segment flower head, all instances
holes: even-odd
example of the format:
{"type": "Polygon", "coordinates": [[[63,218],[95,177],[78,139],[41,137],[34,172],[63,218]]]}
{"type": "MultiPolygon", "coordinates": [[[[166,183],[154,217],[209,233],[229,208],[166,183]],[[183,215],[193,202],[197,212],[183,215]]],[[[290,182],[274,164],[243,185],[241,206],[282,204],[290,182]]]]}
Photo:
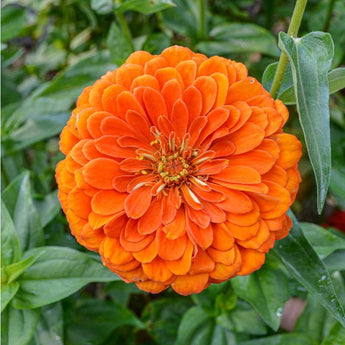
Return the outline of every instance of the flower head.
{"type": "Polygon", "coordinates": [[[295,198],[300,181],[297,165],[301,155],[301,143],[292,135],[283,133],[282,128],[288,117],[288,111],[281,101],[272,99],[270,95],[256,79],[247,76],[247,70],[243,64],[216,56],[209,58],[183,47],[173,46],[156,55],[141,51],[133,53],[121,67],[106,74],[92,86],[85,88],[78,100],[77,105],[61,135],[60,149],[67,157],[58,164],[56,171],[60,200],[73,234],[80,243],[89,249],[99,252],[105,265],[127,282],[135,282],[140,289],[156,294],[170,286],[177,292],[184,295],[200,292],[211,283],[218,283],[238,275],[246,275],[260,268],[264,262],[265,255],[277,240],[287,235],[292,223],[286,213],[295,198]]]}

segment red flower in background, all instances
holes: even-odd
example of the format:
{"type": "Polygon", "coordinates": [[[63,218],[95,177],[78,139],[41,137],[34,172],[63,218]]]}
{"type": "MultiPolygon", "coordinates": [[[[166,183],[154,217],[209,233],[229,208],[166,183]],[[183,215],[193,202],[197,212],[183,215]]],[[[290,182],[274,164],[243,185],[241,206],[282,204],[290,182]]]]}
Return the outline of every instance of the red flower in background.
{"type": "Polygon", "coordinates": [[[247,76],[247,70],[243,64],[216,56],[209,59],[184,47],[173,46],[156,55],[141,51],[132,54],[121,67],[106,74],[92,86],[86,88],[78,99],[77,106],[61,135],[60,147],[66,158],[58,164],[56,171],[60,200],[73,234],[80,243],[91,250],[99,252],[105,265],[127,282],[135,282],[140,289],[156,294],[170,286],[177,292],[184,295],[200,292],[213,282],[218,283],[238,275],[246,275],[260,268],[264,262],[266,252],[273,247],[275,241],[286,236],[291,226],[291,219],[285,214],[295,198],[300,181],[297,165],[301,155],[301,143],[292,135],[283,133],[282,128],[288,117],[288,111],[281,101],[273,99],[255,79],[247,76]]]}

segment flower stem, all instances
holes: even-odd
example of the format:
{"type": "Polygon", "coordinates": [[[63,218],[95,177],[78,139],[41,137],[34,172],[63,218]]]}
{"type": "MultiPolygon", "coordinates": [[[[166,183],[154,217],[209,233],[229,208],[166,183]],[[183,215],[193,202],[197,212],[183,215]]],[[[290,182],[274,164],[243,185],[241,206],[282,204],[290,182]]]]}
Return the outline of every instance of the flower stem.
{"type": "Polygon", "coordinates": [[[115,12],[115,15],[120,25],[128,43],[133,51],[134,51],[134,47],[132,37],[131,32],[127,23],[124,13],[120,12],[115,12]]]}
{"type": "Polygon", "coordinates": [[[330,26],[332,16],[336,0],[330,0],[328,7],[327,14],[327,18],[324,26],[323,31],[328,31],[330,26]]]}
{"type": "Polygon", "coordinates": [[[207,0],[200,0],[198,1],[199,5],[199,15],[198,32],[199,38],[200,40],[208,38],[207,37],[206,16],[206,14],[207,0]]]}
{"type": "MultiPolygon", "coordinates": [[[[305,9],[308,0],[297,0],[296,3],[291,20],[288,30],[287,34],[292,37],[296,37],[300,26],[305,9]]],[[[282,52],[279,60],[275,76],[272,84],[271,91],[272,98],[276,98],[278,94],[283,78],[288,62],[288,58],[285,52],[282,52]]]]}

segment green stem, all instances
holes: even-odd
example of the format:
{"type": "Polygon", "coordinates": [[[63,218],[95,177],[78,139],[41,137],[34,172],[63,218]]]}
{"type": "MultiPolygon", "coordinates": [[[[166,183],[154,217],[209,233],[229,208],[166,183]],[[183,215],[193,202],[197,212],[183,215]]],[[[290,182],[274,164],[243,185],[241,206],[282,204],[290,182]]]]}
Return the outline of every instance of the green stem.
{"type": "Polygon", "coordinates": [[[198,1],[199,5],[199,16],[198,31],[199,39],[202,40],[207,38],[207,33],[206,18],[206,14],[207,0],[200,0],[198,1]]]}
{"type": "Polygon", "coordinates": [[[115,12],[115,15],[119,23],[126,38],[126,39],[131,47],[131,48],[134,52],[135,49],[133,43],[131,32],[127,23],[124,13],[120,12],[115,12]]]}
{"type": "MultiPolygon", "coordinates": [[[[308,0],[297,0],[296,3],[291,20],[288,30],[287,34],[292,37],[296,37],[300,26],[305,9],[308,0]]],[[[272,84],[271,91],[272,98],[276,98],[278,94],[283,78],[288,62],[288,58],[285,52],[282,52],[279,60],[275,76],[272,84]]]]}
{"type": "Polygon", "coordinates": [[[323,31],[328,31],[330,26],[332,15],[334,8],[336,0],[330,0],[327,12],[327,18],[324,26],[323,31]]]}

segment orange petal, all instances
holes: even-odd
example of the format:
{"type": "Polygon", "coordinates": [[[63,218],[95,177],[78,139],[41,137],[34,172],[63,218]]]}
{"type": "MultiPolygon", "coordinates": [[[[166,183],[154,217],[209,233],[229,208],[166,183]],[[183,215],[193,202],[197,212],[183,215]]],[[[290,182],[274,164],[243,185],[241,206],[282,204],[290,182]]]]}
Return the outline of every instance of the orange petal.
{"type": "Polygon", "coordinates": [[[166,261],[166,264],[168,268],[173,274],[180,275],[184,275],[188,273],[191,267],[192,255],[194,249],[193,244],[189,241],[188,240],[187,245],[187,246],[182,257],[180,259],[172,261],[166,261]]]}
{"type": "Polygon", "coordinates": [[[171,80],[175,79],[180,85],[183,90],[184,86],[183,80],[181,76],[175,68],[171,67],[166,67],[156,71],[154,76],[158,81],[161,88],[163,88],[165,84],[171,80]]]}
{"type": "Polygon", "coordinates": [[[173,274],[171,272],[167,267],[165,261],[160,258],[157,256],[152,262],[148,263],[143,263],[142,266],[144,272],[148,277],[150,279],[157,282],[165,282],[171,278],[173,274]]]}
{"type": "Polygon", "coordinates": [[[199,66],[198,73],[198,77],[201,76],[209,76],[213,74],[214,73],[218,73],[222,74],[226,76],[227,74],[227,69],[225,63],[219,59],[220,58],[215,56],[206,60],[199,66]]]}
{"type": "Polygon", "coordinates": [[[118,84],[117,85],[113,85],[109,86],[104,90],[101,101],[102,101],[102,106],[104,110],[112,114],[117,115],[118,113],[117,105],[116,101],[118,96],[121,92],[125,91],[127,89],[123,86],[118,84]]]}
{"type": "Polygon", "coordinates": [[[301,142],[294,136],[290,134],[284,133],[280,133],[282,134],[277,134],[273,136],[274,140],[278,143],[280,150],[280,154],[277,163],[282,167],[286,169],[291,167],[295,165],[299,160],[302,154],[301,147],[301,142]]]}
{"type": "Polygon", "coordinates": [[[192,258],[192,264],[189,273],[193,275],[203,273],[208,273],[214,270],[215,266],[214,262],[210,257],[204,250],[198,249],[196,256],[192,258]]]}
{"type": "Polygon", "coordinates": [[[256,184],[261,182],[261,177],[259,173],[254,169],[250,167],[246,166],[231,166],[230,164],[230,166],[224,169],[219,173],[211,176],[215,179],[227,182],[233,183],[252,184],[256,184]]]}
{"type": "Polygon", "coordinates": [[[248,249],[240,247],[239,247],[241,255],[242,263],[241,268],[239,272],[236,273],[239,275],[246,275],[251,273],[254,271],[258,270],[264,264],[265,260],[265,254],[257,251],[253,249],[248,249]]]}
{"type": "Polygon", "coordinates": [[[186,88],[191,85],[194,81],[196,77],[197,68],[197,64],[193,61],[189,60],[185,61],[179,62],[175,69],[179,72],[183,80],[184,86],[186,88]]]}
{"type": "Polygon", "coordinates": [[[269,171],[273,166],[275,162],[274,158],[271,154],[266,151],[256,149],[246,153],[238,155],[234,155],[229,159],[230,165],[245,166],[249,166],[253,168],[257,171],[262,175],[269,171]]]}
{"type": "Polygon", "coordinates": [[[234,243],[234,238],[227,225],[223,223],[221,224],[213,224],[213,237],[212,248],[214,248],[218,250],[225,251],[229,250],[233,247],[234,243]]]}
{"type": "Polygon", "coordinates": [[[237,244],[245,248],[257,249],[269,238],[270,234],[269,230],[266,224],[262,219],[259,223],[259,230],[257,234],[252,238],[248,240],[243,241],[239,240],[237,240],[237,244]]]}
{"type": "Polygon", "coordinates": [[[171,114],[171,121],[175,130],[176,135],[182,140],[184,136],[186,133],[188,122],[188,110],[184,102],[180,99],[178,100],[177,100],[173,106],[171,114]]]}
{"type": "Polygon", "coordinates": [[[98,158],[91,161],[85,165],[82,171],[82,174],[86,182],[93,187],[101,189],[113,189],[112,184],[112,180],[116,175],[121,175],[121,171],[117,162],[111,159],[103,158],[98,158]],[[99,174],[101,170],[102,174],[99,174]]]}
{"type": "Polygon", "coordinates": [[[205,139],[216,130],[222,126],[226,121],[229,115],[229,111],[228,109],[219,107],[219,108],[215,109],[208,113],[207,117],[207,121],[208,120],[206,125],[202,130],[199,136],[199,138],[197,142],[197,146],[205,139]]]}
{"type": "Polygon", "coordinates": [[[151,54],[145,51],[135,51],[127,58],[126,63],[142,65],[142,66],[147,65],[145,64],[153,58],[153,57],[151,54]]]}
{"type": "Polygon", "coordinates": [[[258,222],[253,224],[254,225],[246,226],[241,226],[233,224],[234,223],[227,222],[226,224],[230,232],[236,240],[248,240],[252,238],[258,234],[259,230],[260,227],[258,222]]]}
{"type": "Polygon", "coordinates": [[[146,74],[145,75],[141,75],[135,78],[132,83],[131,86],[131,91],[132,93],[134,89],[138,87],[150,87],[157,90],[158,91],[160,91],[160,88],[157,79],[150,75],[146,74]]]}
{"type": "Polygon", "coordinates": [[[82,150],[84,145],[87,141],[86,139],[79,141],[72,149],[69,154],[73,159],[76,162],[81,165],[84,165],[88,163],[88,159],[85,156],[82,150]]]}
{"type": "Polygon", "coordinates": [[[97,229],[103,226],[104,225],[114,217],[114,215],[108,215],[106,216],[94,213],[95,212],[90,212],[89,216],[88,217],[88,221],[90,225],[93,229],[97,229]]]}
{"type": "Polygon", "coordinates": [[[147,280],[145,281],[139,282],[135,282],[135,283],[140,290],[154,294],[157,294],[168,288],[170,286],[165,284],[147,280]]]}
{"type": "Polygon", "coordinates": [[[137,156],[136,155],[133,149],[121,147],[117,142],[118,138],[117,136],[108,135],[104,135],[96,140],[95,143],[97,150],[106,155],[111,156],[117,158],[127,158],[131,157],[135,158],[137,156]]]}
{"type": "Polygon", "coordinates": [[[199,140],[199,136],[204,127],[206,126],[207,122],[207,118],[205,117],[196,117],[191,124],[189,129],[190,137],[189,143],[190,147],[196,146],[195,145],[195,143],[199,140]]]}
{"type": "Polygon", "coordinates": [[[145,139],[149,142],[153,141],[153,136],[151,132],[150,133],[150,128],[147,120],[144,116],[137,112],[130,110],[129,110],[126,115],[126,119],[128,124],[131,126],[136,135],[141,137],[145,139]]]}
{"type": "Polygon", "coordinates": [[[182,95],[182,90],[181,86],[177,81],[176,79],[172,79],[164,84],[161,93],[165,101],[168,113],[170,114],[174,104],[182,95]]]}
{"type": "Polygon", "coordinates": [[[161,221],[163,206],[162,200],[157,200],[159,199],[155,198],[146,212],[139,220],[138,225],[138,231],[139,233],[144,235],[149,234],[153,232],[161,225],[162,221],[161,221]]]}
{"type": "Polygon", "coordinates": [[[235,259],[236,250],[237,246],[233,246],[233,247],[227,250],[220,250],[216,249],[212,246],[207,249],[208,254],[215,263],[221,263],[228,266],[233,264],[235,259]]]}
{"type": "Polygon", "coordinates": [[[192,56],[192,52],[189,48],[175,45],[167,48],[162,51],[161,56],[164,57],[170,66],[175,66],[180,62],[184,60],[190,60],[192,56]]]}
{"type": "Polygon", "coordinates": [[[182,98],[186,105],[188,109],[189,115],[189,119],[190,123],[201,114],[202,108],[202,95],[201,93],[197,88],[193,86],[189,86],[183,93],[183,94],[182,98]]]}
{"type": "Polygon", "coordinates": [[[76,106],[78,107],[82,105],[90,103],[89,102],[89,95],[92,88],[92,86],[89,86],[85,88],[84,89],[80,95],[79,95],[76,106]]]}
{"type": "Polygon", "coordinates": [[[136,64],[126,63],[117,69],[116,78],[116,83],[123,86],[128,90],[131,88],[132,83],[134,79],[144,74],[143,66],[136,64]]]}
{"type": "Polygon", "coordinates": [[[206,249],[212,244],[213,240],[213,230],[212,225],[210,225],[206,228],[201,228],[187,218],[186,225],[187,232],[191,239],[203,249],[205,250],[206,249]]]}
{"type": "Polygon", "coordinates": [[[196,79],[193,85],[201,92],[202,98],[202,102],[203,106],[202,108],[201,115],[205,115],[211,110],[214,105],[216,101],[217,95],[217,83],[212,77],[202,76],[196,79]]]}
{"type": "Polygon", "coordinates": [[[198,210],[194,210],[193,208],[186,206],[186,208],[187,214],[191,221],[195,223],[198,226],[202,228],[205,228],[209,226],[210,222],[210,218],[207,214],[202,211],[198,210]]]}
{"type": "Polygon", "coordinates": [[[225,196],[225,200],[216,204],[225,211],[237,214],[242,214],[250,212],[254,208],[251,200],[245,193],[220,186],[213,185],[215,189],[221,191],[225,196]]]}
{"type": "Polygon", "coordinates": [[[235,257],[233,263],[229,265],[226,265],[222,263],[216,263],[214,271],[210,273],[210,277],[214,279],[222,281],[227,280],[236,275],[240,269],[241,267],[241,256],[237,246],[235,244],[234,249],[235,253],[235,257]]]}
{"type": "Polygon", "coordinates": [[[210,76],[216,81],[217,85],[217,95],[215,105],[215,107],[221,106],[225,104],[228,90],[229,84],[228,77],[227,79],[226,75],[219,73],[215,73],[210,76]]]}
{"type": "Polygon", "coordinates": [[[91,198],[86,195],[83,191],[76,187],[68,194],[67,201],[68,208],[72,210],[74,214],[81,218],[86,219],[88,219],[88,216],[91,211],[91,198]]]}
{"type": "Polygon", "coordinates": [[[180,193],[178,188],[174,187],[170,188],[169,193],[167,197],[163,197],[163,205],[162,222],[164,225],[168,224],[173,221],[176,215],[176,213],[179,208],[181,204],[181,198],[180,193]]]}
{"type": "Polygon", "coordinates": [[[78,138],[73,135],[69,130],[68,127],[64,127],[60,135],[59,149],[63,154],[67,155],[73,147],[75,145],[79,142],[78,138]]]}
{"type": "Polygon", "coordinates": [[[245,153],[252,150],[261,144],[264,138],[265,133],[263,129],[251,122],[247,122],[247,123],[243,125],[240,129],[235,132],[231,134],[230,139],[236,147],[234,154],[238,154],[245,153]]]}
{"type": "Polygon", "coordinates": [[[157,56],[153,58],[145,63],[144,72],[145,74],[149,74],[154,75],[157,70],[168,66],[168,63],[166,59],[161,56],[157,56]]]}
{"type": "Polygon", "coordinates": [[[103,110],[102,100],[102,96],[106,88],[111,85],[111,83],[107,81],[101,79],[97,81],[96,81],[94,85],[92,87],[90,91],[89,98],[89,102],[92,107],[96,110],[103,110]]]}
{"type": "Polygon", "coordinates": [[[125,202],[124,206],[125,206],[126,213],[130,218],[137,219],[144,215],[150,206],[152,196],[151,193],[151,187],[143,187],[131,192],[126,199],[125,202]]]}
{"type": "Polygon", "coordinates": [[[80,236],[81,238],[84,242],[87,249],[94,251],[98,251],[101,244],[105,237],[103,230],[104,229],[100,229],[94,230],[89,224],[85,224],[81,232],[80,236]]]}
{"type": "Polygon", "coordinates": [[[126,225],[128,221],[128,217],[123,213],[125,212],[119,212],[119,213],[110,219],[103,227],[105,235],[108,237],[117,238],[119,238],[122,231],[124,231],[126,225]]]}
{"type": "Polygon", "coordinates": [[[264,107],[263,109],[268,119],[268,125],[265,130],[265,136],[270,136],[276,132],[282,127],[283,123],[283,118],[281,114],[279,112],[272,108],[264,107]]]}
{"type": "Polygon", "coordinates": [[[185,212],[183,207],[182,207],[177,210],[175,218],[168,224],[163,227],[163,231],[166,233],[166,237],[171,240],[176,239],[184,235],[186,231],[185,217],[185,212]]]}
{"type": "Polygon", "coordinates": [[[117,108],[117,114],[120,118],[125,119],[127,111],[132,110],[137,112],[145,116],[145,113],[140,104],[133,95],[133,94],[127,91],[124,91],[119,94],[116,100],[117,108]]]}
{"type": "Polygon", "coordinates": [[[128,194],[126,193],[120,193],[116,191],[110,190],[101,190],[94,195],[92,199],[91,205],[93,212],[103,215],[109,215],[117,213],[124,209],[124,202],[128,194]]]}
{"type": "Polygon", "coordinates": [[[135,133],[128,125],[125,121],[119,118],[113,116],[109,116],[105,118],[101,122],[100,126],[100,130],[103,135],[111,135],[116,136],[121,135],[135,135],[135,133]]]}
{"type": "Polygon", "coordinates": [[[196,210],[200,210],[202,209],[202,205],[199,199],[198,198],[191,190],[186,184],[182,184],[181,188],[180,186],[184,200],[188,205],[196,210]]]}
{"type": "Polygon", "coordinates": [[[152,124],[157,124],[158,117],[161,115],[167,115],[167,109],[164,100],[162,96],[158,91],[151,88],[145,88],[144,92],[143,93],[143,99],[148,116],[151,121],[152,124]]]}
{"type": "Polygon", "coordinates": [[[213,223],[223,223],[226,219],[226,215],[224,211],[214,203],[203,201],[203,207],[204,205],[203,211],[210,217],[210,221],[213,223]]]}
{"type": "Polygon", "coordinates": [[[172,284],[172,286],[173,290],[179,294],[184,296],[196,293],[199,293],[206,288],[208,282],[209,276],[207,273],[205,274],[192,275],[178,276],[176,279],[172,284]]]}
{"type": "Polygon", "coordinates": [[[115,265],[123,265],[128,263],[132,261],[134,259],[133,258],[132,254],[124,250],[120,244],[119,240],[115,238],[110,238],[106,237],[102,244],[100,248],[100,252],[101,256],[112,264],[115,265]]]}
{"type": "Polygon", "coordinates": [[[266,174],[262,175],[262,179],[272,181],[277,183],[285,187],[288,180],[288,175],[285,169],[284,169],[277,164],[273,166],[266,174]]]}
{"type": "Polygon", "coordinates": [[[157,255],[157,248],[156,243],[153,239],[152,242],[150,244],[140,251],[132,253],[135,259],[142,263],[147,263],[152,262],[152,261],[157,255]]]}
{"type": "Polygon", "coordinates": [[[230,213],[227,214],[227,220],[232,223],[238,225],[243,226],[247,226],[252,225],[257,222],[260,216],[260,212],[259,208],[255,202],[253,202],[253,208],[250,212],[242,214],[230,213]]]}
{"type": "Polygon", "coordinates": [[[236,82],[229,87],[228,93],[226,101],[227,104],[231,104],[237,101],[245,101],[253,97],[258,95],[267,94],[267,92],[263,87],[256,79],[251,77],[247,77],[246,79],[236,82]]]}
{"type": "Polygon", "coordinates": [[[187,244],[187,236],[185,235],[181,236],[174,240],[167,238],[166,234],[161,228],[156,231],[156,244],[158,255],[164,260],[176,260],[182,257],[186,248],[187,244]]]}

